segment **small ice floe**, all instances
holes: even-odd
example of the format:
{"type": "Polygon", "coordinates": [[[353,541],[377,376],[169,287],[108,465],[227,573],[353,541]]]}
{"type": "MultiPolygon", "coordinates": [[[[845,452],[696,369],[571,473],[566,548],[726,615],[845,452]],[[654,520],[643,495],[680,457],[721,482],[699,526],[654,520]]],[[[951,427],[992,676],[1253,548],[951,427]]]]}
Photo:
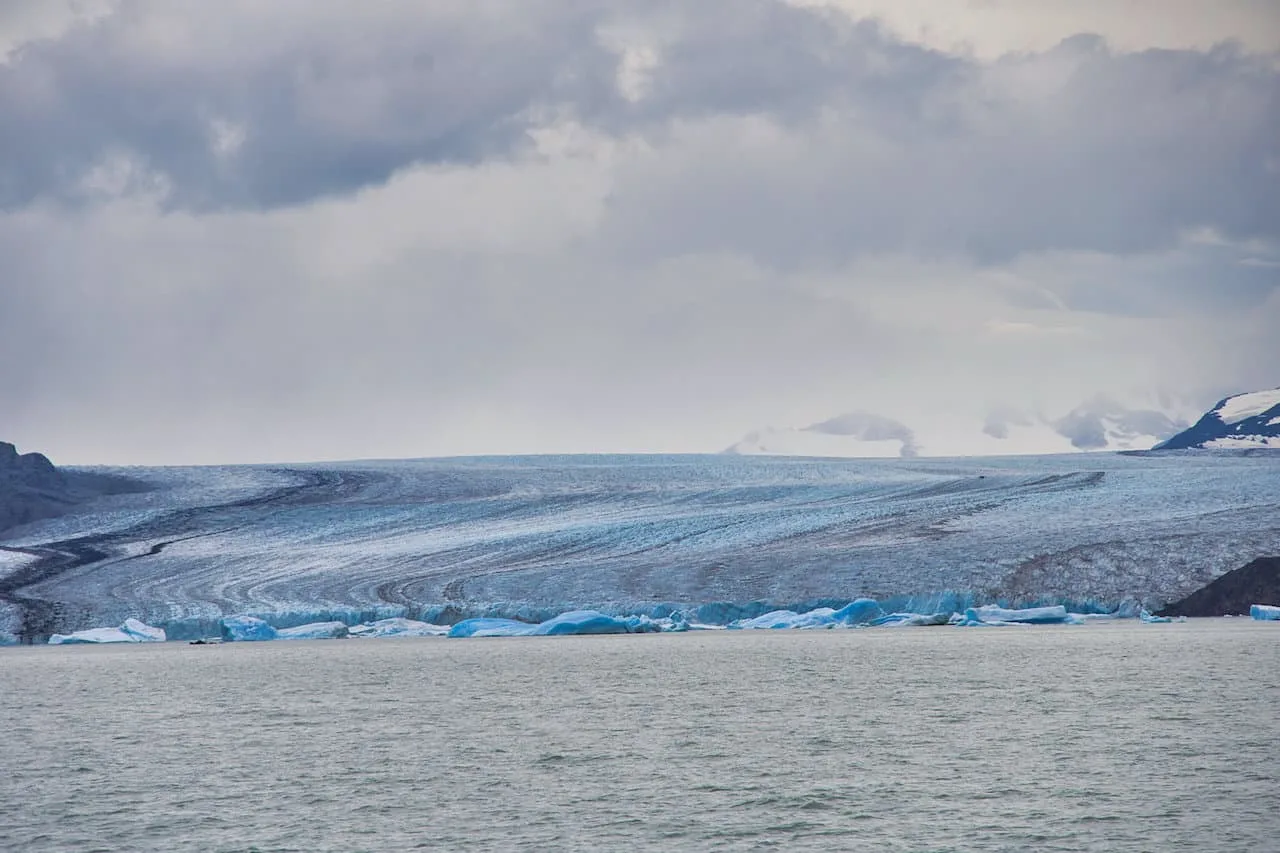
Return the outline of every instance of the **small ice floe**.
{"type": "Polygon", "coordinates": [[[1144,623],[1170,623],[1174,621],[1172,617],[1154,615],[1149,611],[1144,608],[1140,611],[1139,616],[1140,621],[1144,623]]]}
{"type": "Polygon", "coordinates": [[[68,644],[97,644],[120,643],[163,642],[167,639],[165,632],[162,628],[150,626],[136,619],[129,618],[120,626],[89,629],[68,634],[53,634],[47,643],[55,645],[68,644]]]}
{"type": "Polygon", "coordinates": [[[1260,621],[1280,621],[1280,606],[1276,606],[1260,604],[1253,604],[1250,609],[1250,615],[1252,619],[1260,621]]]}

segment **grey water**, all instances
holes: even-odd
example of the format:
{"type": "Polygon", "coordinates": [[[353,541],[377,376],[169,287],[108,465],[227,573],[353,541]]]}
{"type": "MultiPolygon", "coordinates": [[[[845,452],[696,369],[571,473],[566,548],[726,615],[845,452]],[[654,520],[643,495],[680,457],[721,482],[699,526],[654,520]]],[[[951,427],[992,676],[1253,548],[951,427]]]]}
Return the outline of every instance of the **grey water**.
{"type": "Polygon", "coordinates": [[[0,649],[0,850],[579,850],[656,845],[692,850],[1061,851],[1280,851],[1280,627],[1233,618],[1164,625],[1120,623],[1065,627],[744,632],[489,640],[401,639],[248,644],[16,648],[0,649]]]}

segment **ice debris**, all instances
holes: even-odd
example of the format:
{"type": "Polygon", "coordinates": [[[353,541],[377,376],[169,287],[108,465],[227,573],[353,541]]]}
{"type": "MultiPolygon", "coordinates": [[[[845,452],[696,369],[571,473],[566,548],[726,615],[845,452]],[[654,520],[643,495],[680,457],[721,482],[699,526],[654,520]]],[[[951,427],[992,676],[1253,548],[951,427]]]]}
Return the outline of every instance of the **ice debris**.
{"type": "Polygon", "coordinates": [[[129,618],[120,626],[89,629],[68,634],[53,634],[47,642],[52,645],[73,644],[138,643],[143,642],[165,642],[166,635],[163,629],[147,625],[137,619],[129,618]]]}
{"type": "Polygon", "coordinates": [[[1253,604],[1250,609],[1250,615],[1252,619],[1260,621],[1280,621],[1280,606],[1276,606],[1259,604],[1253,604]]]}

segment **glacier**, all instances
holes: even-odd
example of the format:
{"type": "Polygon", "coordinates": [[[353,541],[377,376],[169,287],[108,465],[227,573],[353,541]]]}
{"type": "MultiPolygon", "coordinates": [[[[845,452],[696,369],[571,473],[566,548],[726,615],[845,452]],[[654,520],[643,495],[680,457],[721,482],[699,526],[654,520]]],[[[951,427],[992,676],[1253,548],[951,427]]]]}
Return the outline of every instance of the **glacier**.
{"type": "Polygon", "coordinates": [[[10,555],[0,569],[0,639],[33,641],[136,618],[181,640],[220,635],[228,616],[256,617],[273,631],[340,621],[352,636],[394,636],[398,628],[351,630],[397,618],[402,632],[443,633],[472,618],[512,620],[516,632],[574,611],[592,610],[614,619],[643,617],[673,628],[726,625],[786,610],[804,627],[863,624],[895,614],[950,616],[984,604],[1014,609],[1062,605],[1070,614],[1138,614],[1176,600],[1259,555],[1280,554],[1280,458],[1213,451],[1144,454],[893,460],[710,456],[581,456],[491,457],[189,468],[85,469],[137,480],[146,490],[101,496],[62,516],[0,531],[0,551],[10,555]]]}

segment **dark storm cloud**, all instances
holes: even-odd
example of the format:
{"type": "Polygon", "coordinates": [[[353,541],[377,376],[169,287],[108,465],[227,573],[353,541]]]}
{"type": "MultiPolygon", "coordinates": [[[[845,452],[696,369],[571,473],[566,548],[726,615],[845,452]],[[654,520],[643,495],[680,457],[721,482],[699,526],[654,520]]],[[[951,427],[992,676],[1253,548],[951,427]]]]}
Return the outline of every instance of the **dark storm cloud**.
{"type": "MultiPolygon", "coordinates": [[[[1110,253],[1143,252],[1173,247],[1190,228],[1211,227],[1231,240],[1280,238],[1280,79],[1274,59],[1249,56],[1232,49],[1114,54],[1096,37],[1076,37],[1045,53],[1011,56],[989,66],[938,61],[921,49],[895,47],[879,36],[886,59],[874,86],[844,63],[830,71],[841,83],[826,91],[825,110],[786,121],[725,116],[704,135],[687,134],[619,191],[618,240],[639,253],[743,249],[769,262],[787,265],[873,252],[969,256],[986,263],[998,263],[1022,253],[1051,250],[1085,250],[1110,253]]],[[[871,50],[863,40],[848,46],[855,53],[871,50]]]]}
{"type": "Polygon", "coordinates": [[[509,20],[441,11],[403,14],[398,26],[352,14],[328,27],[286,32],[293,22],[267,12],[226,22],[216,7],[125,2],[119,12],[56,39],[28,44],[7,67],[0,64],[0,111],[7,129],[0,137],[0,203],[15,207],[43,195],[75,195],[84,176],[105,159],[121,156],[163,176],[171,186],[170,205],[189,208],[264,207],[292,204],[384,182],[394,170],[416,162],[472,162],[503,155],[527,141],[525,133],[539,107],[566,101],[589,106],[611,88],[612,58],[593,37],[594,18],[574,12],[573,4],[530,3],[509,20]],[[144,38],[155,16],[180,31],[157,44],[144,38]],[[216,33],[208,45],[200,23],[208,18],[216,33]]]}
{"type": "Polygon", "coordinates": [[[280,40],[253,31],[280,22],[238,6],[244,41],[199,45],[206,7],[190,7],[193,49],[139,42],[137,33],[166,8],[139,2],[57,40],[34,43],[0,71],[0,202],[14,207],[42,195],[68,196],[103,158],[122,157],[165,178],[171,206],[207,208],[293,204],[382,182],[397,169],[416,163],[476,162],[509,156],[529,143],[526,132],[554,116],[573,118],[612,136],[639,135],[661,150],[661,157],[621,173],[607,232],[618,247],[645,256],[704,251],[744,251],[772,264],[795,265],[881,251],[969,256],[988,263],[1051,248],[1135,253],[1172,246],[1188,228],[1209,227],[1234,240],[1280,238],[1280,78],[1275,61],[1223,46],[1207,52],[1160,50],[1115,54],[1096,36],[1077,36],[1044,53],[1012,54],[992,64],[959,59],[897,40],[875,24],[768,0],[716,1],[682,7],[636,3],[498,5],[473,14],[404,12],[374,27],[355,14],[280,40]],[[639,99],[623,98],[614,81],[623,57],[601,35],[625,27],[651,42],[655,59],[639,99]]]}

